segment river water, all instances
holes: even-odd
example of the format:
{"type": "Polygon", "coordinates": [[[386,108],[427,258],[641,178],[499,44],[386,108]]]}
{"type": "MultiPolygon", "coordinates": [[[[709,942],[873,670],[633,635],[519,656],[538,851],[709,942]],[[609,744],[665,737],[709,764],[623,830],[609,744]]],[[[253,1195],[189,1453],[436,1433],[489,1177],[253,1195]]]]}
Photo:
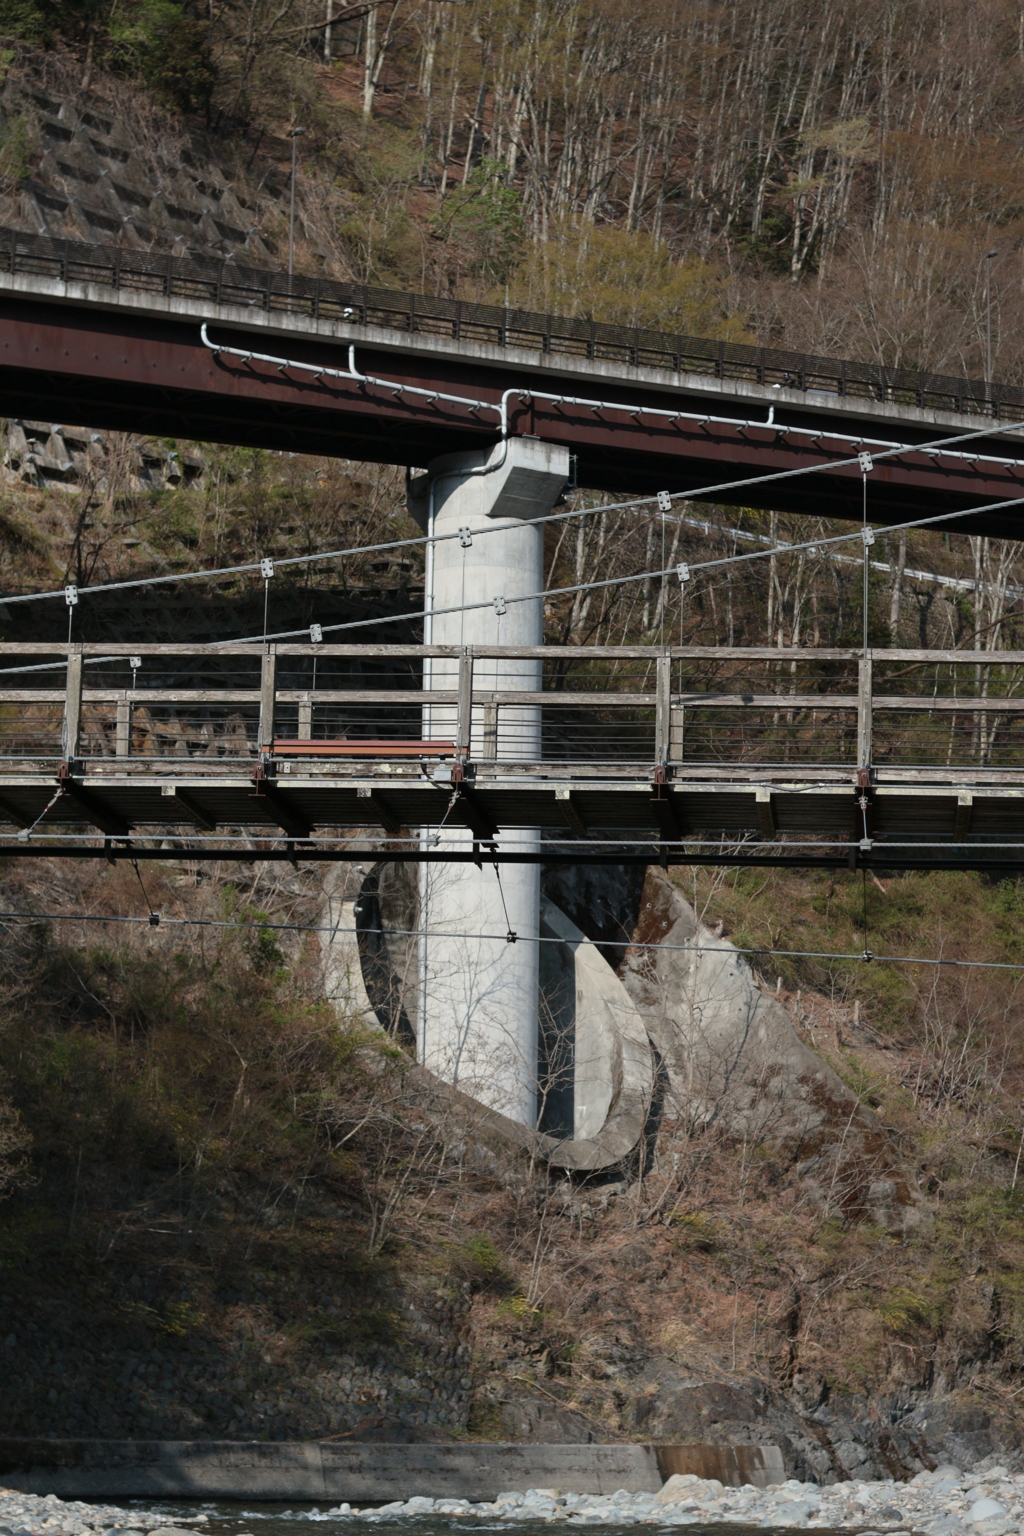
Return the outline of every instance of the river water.
{"type": "MultiPolygon", "coordinates": [[[[130,1525],[133,1506],[188,1521],[201,1513],[208,1517],[208,1523],[197,1529],[207,1536],[362,1536],[448,1536],[465,1530],[496,1532],[512,1536],[550,1536],[550,1522],[540,1519],[499,1520],[482,1516],[457,1517],[430,1515],[384,1516],[372,1522],[326,1513],[336,1505],[296,1504],[144,1500],[122,1502],[130,1525]]],[[[686,1528],[687,1536],[723,1536],[723,1523],[683,1521],[677,1526],[667,1523],[650,1529],[667,1533],[686,1528]]],[[[600,1528],[615,1536],[636,1535],[642,1528],[633,1523],[600,1522],[600,1528]]],[[[759,1526],[729,1523],[729,1536],[765,1536],[759,1526]]],[[[780,1530],[772,1536],[785,1536],[780,1530]]]]}

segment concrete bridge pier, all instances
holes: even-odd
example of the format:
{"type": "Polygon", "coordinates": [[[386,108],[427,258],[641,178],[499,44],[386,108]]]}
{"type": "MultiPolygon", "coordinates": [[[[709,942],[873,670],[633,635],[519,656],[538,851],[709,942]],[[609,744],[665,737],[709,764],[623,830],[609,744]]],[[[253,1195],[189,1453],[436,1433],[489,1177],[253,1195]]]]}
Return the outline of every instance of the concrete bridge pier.
{"type": "MultiPolygon", "coordinates": [[[[495,866],[484,863],[481,870],[470,864],[421,866],[420,927],[434,935],[419,940],[419,1054],[424,1066],[521,1123],[535,1124],[537,1112],[538,1006],[538,945],[540,913],[539,866],[495,866]],[[505,940],[509,929],[518,936],[516,944],[505,940]]],[[[433,547],[427,570],[425,642],[446,645],[540,645],[543,639],[543,600],[512,601],[544,588],[544,529],[526,521],[549,513],[569,477],[569,451],[534,439],[512,437],[492,448],[439,457],[409,485],[409,509],[425,529],[461,535],[433,547]],[[471,612],[436,612],[480,601],[488,607],[471,612]]],[[[520,762],[538,759],[541,748],[540,710],[536,706],[489,708],[474,709],[470,758],[520,762]]],[[[542,686],[539,661],[477,661],[474,689],[535,690],[542,686]]],[[[424,736],[455,739],[456,713],[453,706],[427,703],[424,709],[424,736]]],[[[424,664],[424,690],[457,689],[458,663],[437,660],[424,664]]],[[[536,829],[500,832],[500,847],[530,849],[540,845],[536,829]]],[[[455,826],[441,832],[439,848],[464,849],[472,843],[472,832],[455,826]]],[[[423,839],[430,844],[436,834],[425,829],[423,839]]]]}

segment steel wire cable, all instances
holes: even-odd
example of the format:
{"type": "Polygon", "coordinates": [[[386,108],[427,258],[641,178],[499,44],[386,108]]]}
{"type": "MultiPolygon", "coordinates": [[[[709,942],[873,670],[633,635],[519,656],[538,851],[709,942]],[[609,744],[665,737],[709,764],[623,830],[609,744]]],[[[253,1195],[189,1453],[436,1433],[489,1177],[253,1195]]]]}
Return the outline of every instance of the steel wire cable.
{"type": "MultiPolygon", "coordinates": [[[[1024,972],[1024,962],[978,961],[929,956],[880,955],[867,952],[845,952],[790,950],[771,947],[631,941],[627,947],[634,950],[710,954],[726,954],[773,958],[811,958],[838,961],[858,961],[863,963],[928,965],[953,968],[990,969],[1024,972]]],[[[396,937],[463,939],[505,945],[510,941],[507,934],[471,933],[427,929],[406,930],[383,926],[360,929],[332,924],[282,923],[244,920],[236,921],[194,918],[168,918],[160,915],[159,927],[200,927],[226,930],[257,929],[262,931],[359,935],[367,932],[396,937]]],[[[0,922],[93,922],[154,927],[151,918],[125,915],[0,911],[0,922]]],[[[516,942],[561,945],[565,941],[557,936],[517,935],[516,942]]],[[[601,941],[586,939],[595,948],[602,948],[601,941]]]]}
{"type": "MultiPolygon", "coordinates": [[[[858,843],[839,838],[813,838],[795,834],[799,841],[759,838],[725,846],[718,840],[704,844],[695,839],[673,839],[650,835],[610,839],[559,837],[547,840],[536,857],[538,862],[561,849],[572,848],[581,850],[642,849],[677,853],[680,864],[716,850],[726,860],[729,855],[773,849],[832,849],[848,853],[858,849],[858,843]]],[[[346,839],[328,836],[297,837],[286,832],[224,834],[195,832],[180,840],[191,845],[225,845],[301,844],[303,848],[325,849],[339,854],[351,850],[383,848],[395,849],[395,858],[402,856],[395,844],[415,844],[421,840],[422,832],[410,830],[409,835],[368,834],[346,839]]],[[[917,840],[905,841],[872,839],[870,849],[884,865],[886,853],[933,850],[946,851],[962,850],[979,855],[989,851],[1024,851],[1024,841],[993,841],[978,842],[917,840]]],[[[60,837],[63,843],[86,842],[101,838],[128,851],[129,846],[151,838],[166,839],[172,826],[181,827],[184,823],[160,824],[159,832],[64,832],[52,824],[37,835],[44,838],[60,837]]],[[[516,857],[502,855],[503,862],[526,862],[516,857]]],[[[26,828],[14,835],[20,842],[31,829],[26,828]]],[[[51,851],[39,845],[39,856],[47,856],[51,851]]],[[[144,857],[155,851],[139,848],[138,853],[144,857]]],[[[471,830],[460,825],[451,830],[471,830]]],[[[59,790],[50,803],[60,797],[59,790]]],[[[487,844],[491,839],[477,839],[487,844]]]]}
{"type": "MultiPolygon", "coordinates": [[[[769,546],[777,554],[785,554],[795,547],[786,540],[772,538],[754,531],[695,517],[669,518],[668,514],[662,514],[668,520],[675,521],[704,534],[707,539],[716,534],[732,539],[734,546],[737,540],[769,546]]],[[[979,585],[972,579],[961,578],[906,566],[903,573],[907,580],[933,582],[959,591],[976,592],[979,585]]],[[[891,573],[893,568],[888,561],[872,560],[869,565],[873,571],[891,573]]],[[[828,558],[838,563],[859,564],[855,557],[829,553],[828,558]]],[[[1024,596],[1024,588],[1011,586],[1006,589],[1015,601],[1024,596]]],[[[983,582],[980,589],[991,593],[997,590],[993,583],[983,582]]],[[[877,530],[879,538],[884,539],[891,530],[884,526],[877,530]]]]}
{"type": "MultiPolygon", "coordinates": [[[[261,559],[232,566],[143,577],[77,588],[79,598],[102,593],[261,572],[261,559]]],[[[687,490],[668,493],[672,501],[696,499],[710,500],[719,492],[747,488],[858,465],[860,456],[851,457],[687,490]]],[[[375,544],[275,559],[275,568],[302,566],[359,555],[447,542],[460,536],[456,533],[419,536],[375,544]]],[[[994,423],[986,428],[915,444],[905,444],[871,453],[875,462],[912,453],[931,453],[947,447],[998,434],[1024,431],[1024,420],[1010,423],[994,423]]],[[[522,520],[522,526],[532,526],[648,506],[667,493],[648,496],[522,520]]],[[[10,604],[57,599],[66,596],[66,587],[46,591],[2,596],[2,603],[10,604]]],[[[947,515],[968,515],[1019,503],[1022,497],[947,515]]],[[[474,530],[474,538],[505,531],[499,527],[474,530]]],[[[893,530],[919,524],[893,525],[893,530]]],[[[784,434],[786,429],[775,423],[776,429],[784,434]]],[[[659,571],[643,574],[656,577],[659,571]]],[[[831,541],[816,540],[817,545],[831,541]]]]}
{"type": "MultiPolygon", "coordinates": [[[[674,567],[670,570],[650,570],[518,595],[503,595],[506,604],[536,601],[541,599],[615,587],[677,574],[674,567]]],[[[886,526],[885,532],[890,533],[924,527],[986,512],[1024,505],[1024,496],[970,508],[966,508],[886,526]]],[[[405,613],[320,626],[322,635],[424,618],[426,610],[419,609],[405,613]]],[[[688,567],[691,576],[696,572],[756,561],[778,555],[779,549],[772,547],[692,564],[688,567]]],[[[785,554],[814,550],[845,542],[862,541],[863,533],[859,527],[855,532],[816,538],[786,546],[785,554]]],[[[253,643],[264,639],[270,641],[293,639],[308,633],[308,627],[261,636],[248,636],[211,643],[217,647],[253,643]]],[[[431,616],[471,612],[494,607],[492,598],[481,602],[429,609],[431,616]]],[[[626,506],[647,505],[647,501],[626,506]]]]}

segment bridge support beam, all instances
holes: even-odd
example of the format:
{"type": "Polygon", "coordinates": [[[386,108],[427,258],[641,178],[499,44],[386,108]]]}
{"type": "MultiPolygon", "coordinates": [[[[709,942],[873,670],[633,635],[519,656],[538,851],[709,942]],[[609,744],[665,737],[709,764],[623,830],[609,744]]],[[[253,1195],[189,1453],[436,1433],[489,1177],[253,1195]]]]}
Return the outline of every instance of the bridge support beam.
{"type": "MultiPolygon", "coordinates": [[[[474,704],[467,719],[464,697],[461,736],[457,705],[425,704],[424,733],[460,741],[466,756],[451,785],[439,784],[439,793],[455,793],[461,770],[468,792],[455,799],[438,848],[455,852],[478,845],[480,864],[422,865],[419,926],[432,936],[420,939],[419,1059],[437,1074],[518,1121],[534,1125],[537,1115],[538,993],[539,866],[501,866],[500,878],[472,816],[473,761],[532,762],[541,752],[540,710],[535,706],[496,706],[485,697],[492,690],[540,689],[541,663],[527,660],[478,660],[472,680],[474,704]]],[[[476,644],[539,646],[543,639],[543,600],[517,601],[544,588],[543,528],[527,522],[550,511],[569,476],[569,451],[533,439],[512,437],[492,448],[441,457],[410,484],[409,508],[422,525],[460,536],[435,546],[428,579],[427,643],[470,647],[476,644]],[[482,602],[488,606],[473,612],[436,612],[482,602]]],[[[425,664],[424,689],[466,692],[468,667],[446,659],[425,664]]],[[[539,833],[531,828],[497,832],[493,847],[529,851],[539,845],[539,833]]]]}

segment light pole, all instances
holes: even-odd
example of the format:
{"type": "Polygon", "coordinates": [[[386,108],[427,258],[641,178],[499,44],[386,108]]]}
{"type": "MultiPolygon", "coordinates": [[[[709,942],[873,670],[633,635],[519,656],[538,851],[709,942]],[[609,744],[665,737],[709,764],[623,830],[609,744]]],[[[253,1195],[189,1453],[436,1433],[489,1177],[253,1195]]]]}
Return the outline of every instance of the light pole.
{"type": "Polygon", "coordinates": [[[999,248],[993,248],[985,253],[986,299],[986,383],[990,391],[992,384],[992,346],[991,323],[991,262],[999,253],[999,248]]]}
{"type": "Polygon", "coordinates": [[[290,203],[289,240],[288,272],[290,278],[293,273],[294,235],[296,183],[296,159],[297,137],[306,131],[306,127],[298,126],[292,128],[289,133],[292,143],[291,186],[290,203]]]}

